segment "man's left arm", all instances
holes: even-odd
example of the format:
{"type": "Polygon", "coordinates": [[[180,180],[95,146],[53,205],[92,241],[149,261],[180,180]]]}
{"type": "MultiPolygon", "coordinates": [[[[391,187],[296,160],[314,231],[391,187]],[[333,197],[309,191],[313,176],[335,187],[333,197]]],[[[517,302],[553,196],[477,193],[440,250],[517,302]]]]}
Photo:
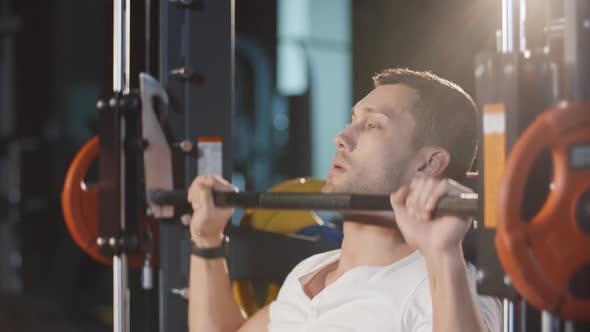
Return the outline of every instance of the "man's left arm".
{"type": "Polygon", "coordinates": [[[462,240],[470,226],[468,222],[457,217],[449,216],[433,219],[432,213],[440,198],[446,195],[456,195],[462,192],[470,192],[469,188],[464,187],[452,181],[421,177],[413,180],[409,186],[405,186],[391,196],[391,202],[394,209],[396,222],[406,241],[409,245],[421,251],[426,260],[432,297],[433,313],[433,331],[479,331],[484,332],[488,331],[470,288],[461,244],[462,240]]]}
{"type": "Polygon", "coordinates": [[[427,267],[429,274],[429,279],[432,297],[433,309],[433,331],[488,331],[469,287],[469,283],[461,247],[458,248],[426,256],[427,267]]]}

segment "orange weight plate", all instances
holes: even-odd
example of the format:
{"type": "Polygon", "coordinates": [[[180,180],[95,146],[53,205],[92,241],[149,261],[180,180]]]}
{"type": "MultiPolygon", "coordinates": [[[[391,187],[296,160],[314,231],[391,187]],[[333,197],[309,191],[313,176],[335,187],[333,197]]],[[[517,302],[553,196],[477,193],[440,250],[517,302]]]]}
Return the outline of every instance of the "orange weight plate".
{"type": "Polygon", "coordinates": [[[500,260],[517,291],[528,301],[539,308],[550,311],[564,319],[581,320],[590,320],[590,289],[587,285],[590,281],[590,103],[578,103],[550,109],[540,115],[516,142],[508,158],[499,194],[498,221],[495,242],[500,260]],[[548,149],[551,153],[553,164],[552,190],[540,211],[529,221],[523,219],[523,206],[527,177],[540,154],[548,149]]]}
{"type": "MultiPolygon", "coordinates": [[[[99,141],[98,137],[94,137],[82,147],[73,160],[67,172],[63,186],[62,197],[62,209],[66,225],[74,241],[84,252],[97,261],[104,264],[112,264],[112,258],[101,253],[96,242],[98,235],[98,213],[99,191],[97,186],[87,185],[85,182],[85,177],[91,165],[97,158],[99,147],[99,141]]],[[[152,257],[152,263],[157,264],[159,248],[158,250],[159,228],[156,221],[151,218],[146,217],[144,221],[151,230],[153,235],[155,244],[154,253],[152,257]]],[[[144,258],[139,256],[131,256],[129,259],[129,265],[134,268],[142,266],[144,258]]]]}

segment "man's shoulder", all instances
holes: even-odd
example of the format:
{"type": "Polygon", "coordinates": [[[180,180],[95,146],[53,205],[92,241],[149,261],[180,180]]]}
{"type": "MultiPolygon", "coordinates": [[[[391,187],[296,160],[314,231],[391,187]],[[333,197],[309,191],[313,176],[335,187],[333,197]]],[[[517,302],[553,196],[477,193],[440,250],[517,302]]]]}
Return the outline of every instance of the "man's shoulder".
{"type": "Polygon", "coordinates": [[[376,283],[380,283],[386,289],[388,289],[395,294],[395,297],[399,299],[400,292],[406,295],[414,292],[428,277],[428,273],[423,255],[420,252],[416,251],[415,252],[390,265],[372,271],[373,274],[370,278],[376,283]]]}

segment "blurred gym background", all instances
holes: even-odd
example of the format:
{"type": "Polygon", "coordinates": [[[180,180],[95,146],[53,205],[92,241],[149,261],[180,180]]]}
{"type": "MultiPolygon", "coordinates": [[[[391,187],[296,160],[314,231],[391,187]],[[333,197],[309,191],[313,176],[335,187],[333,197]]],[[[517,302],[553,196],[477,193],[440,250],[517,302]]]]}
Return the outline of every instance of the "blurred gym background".
{"type": "MultiPolygon", "coordinates": [[[[30,1],[0,0],[0,331],[111,331],[112,269],[95,263],[74,244],[64,225],[60,204],[60,192],[67,167],[76,152],[95,132],[97,98],[110,94],[112,78],[112,2],[103,0],[72,0],[30,1]]],[[[406,67],[419,70],[428,70],[458,83],[470,93],[474,93],[473,61],[477,52],[496,49],[496,34],[500,20],[500,0],[255,0],[235,0],[236,53],[234,132],[234,170],[232,181],[243,190],[263,190],[280,181],[299,176],[325,177],[334,151],[332,138],[349,120],[351,106],[372,88],[371,75],[387,67],[406,67]]],[[[542,16],[542,8],[527,8],[529,17],[542,16]]],[[[530,45],[543,37],[531,35],[527,40],[530,45]]],[[[157,8],[156,0],[144,2],[157,8]]]]}

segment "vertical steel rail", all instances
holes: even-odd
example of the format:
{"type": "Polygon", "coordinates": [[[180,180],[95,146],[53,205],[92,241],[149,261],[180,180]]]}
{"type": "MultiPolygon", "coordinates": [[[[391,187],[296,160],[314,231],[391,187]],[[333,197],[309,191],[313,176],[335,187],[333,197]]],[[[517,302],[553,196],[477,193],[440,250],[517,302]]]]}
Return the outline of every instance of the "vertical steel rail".
{"type": "Polygon", "coordinates": [[[501,21],[502,53],[510,53],[521,50],[519,44],[521,38],[524,38],[524,31],[521,31],[521,27],[524,23],[525,16],[520,14],[521,10],[518,5],[524,4],[525,0],[502,0],[501,10],[502,9],[501,21]]]}
{"type": "MultiPolygon", "coordinates": [[[[113,7],[113,93],[129,92],[130,40],[130,0],[114,0],[113,7]]],[[[128,278],[128,273],[127,258],[125,252],[113,256],[113,326],[114,332],[125,332],[129,331],[129,311],[128,288],[127,284],[128,278]]],[[[120,218],[121,224],[121,231],[125,230],[125,204],[121,204],[120,218]]],[[[124,199],[125,185],[124,171],[120,184],[121,197],[124,199]]],[[[121,150],[121,169],[124,170],[124,159],[123,150],[121,150]]],[[[125,132],[121,131],[123,142],[125,132]]],[[[124,128],[123,124],[120,128],[124,128]]]]}
{"type": "Polygon", "coordinates": [[[515,318],[514,320],[515,312],[514,302],[508,299],[503,299],[503,331],[506,332],[515,332],[514,326],[515,318]]]}
{"type": "Polygon", "coordinates": [[[514,31],[513,22],[513,5],[512,0],[502,0],[501,30],[502,32],[501,36],[502,38],[502,53],[510,53],[513,49],[513,29],[514,31]]]}
{"type": "Polygon", "coordinates": [[[123,88],[123,84],[124,48],[124,36],[123,32],[124,24],[124,13],[123,0],[114,0],[113,13],[113,92],[121,92],[123,88]]]}
{"type": "Polygon", "coordinates": [[[520,2],[518,12],[519,10],[519,47],[520,51],[524,53],[527,49],[526,36],[527,4],[527,0],[519,0],[520,2]]]}
{"type": "Polygon", "coordinates": [[[124,72],[122,76],[124,80],[123,85],[123,92],[126,93],[130,92],[131,72],[130,62],[131,54],[131,0],[126,0],[125,4],[124,27],[124,43],[123,41],[124,49],[124,59],[123,57],[124,65],[124,72]]]}

